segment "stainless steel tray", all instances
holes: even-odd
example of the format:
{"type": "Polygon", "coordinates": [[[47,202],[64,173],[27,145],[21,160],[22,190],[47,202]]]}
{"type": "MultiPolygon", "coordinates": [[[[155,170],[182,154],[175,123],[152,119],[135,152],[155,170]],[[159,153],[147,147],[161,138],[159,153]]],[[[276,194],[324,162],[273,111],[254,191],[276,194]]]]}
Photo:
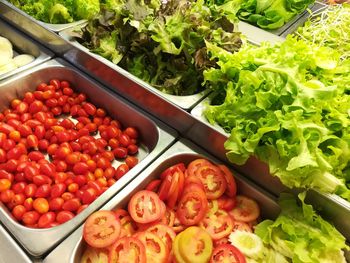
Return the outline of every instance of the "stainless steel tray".
{"type": "Polygon", "coordinates": [[[0,202],[0,220],[13,235],[31,255],[38,257],[47,252],[72,231],[80,225],[88,215],[100,207],[119,191],[154,159],[173,143],[176,135],[173,130],[148,115],[110,92],[79,72],[63,60],[58,59],[49,61],[10,79],[0,82],[0,91],[2,95],[0,98],[0,110],[3,110],[13,98],[22,96],[26,91],[33,91],[39,82],[47,81],[53,78],[64,79],[70,81],[75,90],[85,93],[91,102],[106,109],[112,118],[116,118],[125,126],[134,126],[140,131],[142,145],[140,145],[139,156],[140,162],[91,204],[83,211],[71,220],[59,226],[47,229],[34,229],[23,226],[16,222],[5,206],[0,202]]]}
{"type": "Polygon", "coordinates": [[[74,21],[74,22],[62,24],[56,24],[46,23],[38,20],[32,17],[25,12],[15,6],[9,2],[6,1],[6,5],[10,8],[15,12],[20,13],[21,15],[30,17],[38,23],[42,25],[48,29],[54,32],[58,32],[68,28],[71,27],[72,27],[85,22],[85,20],[74,21]]]}
{"type": "MultiPolygon", "coordinates": [[[[199,121],[187,132],[187,137],[203,147],[208,149],[215,155],[224,160],[226,151],[224,148],[224,143],[229,135],[221,127],[210,124],[203,115],[204,109],[209,102],[209,99],[207,98],[196,106],[190,113],[199,121]],[[215,138],[215,143],[213,143],[207,138],[215,138]]],[[[306,201],[314,206],[326,218],[333,223],[340,232],[350,241],[350,224],[345,223],[350,219],[350,203],[336,195],[332,194],[324,194],[314,190],[309,190],[307,193],[306,201]]],[[[299,189],[290,190],[283,185],[277,177],[273,177],[269,172],[268,165],[251,156],[245,164],[241,166],[237,165],[232,165],[235,169],[265,189],[277,196],[283,191],[292,191],[297,194],[301,190],[299,189]]]]}
{"type": "MultiPolygon", "coordinates": [[[[64,39],[70,42],[71,44],[82,52],[87,53],[94,57],[95,59],[100,61],[117,72],[128,77],[128,78],[142,86],[147,90],[151,91],[161,97],[171,102],[176,105],[185,110],[189,110],[197,103],[202,99],[203,99],[207,92],[205,91],[193,95],[183,96],[177,96],[164,93],[153,87],[151,85],[136,77],[127,71],[123,69],[117,65],[106,59],[101,56],[91,52],[87,48],[82,45],[72,37],[72,32],[81,28],[86,24],[81,24],[81,25],[61,31],[59,34],[64,39]]],[[[73,57],[66,57],[68,60],[73,57]]],[[[77,57],[73,59],[78,59],[77,57]]]]}
{"type": "Polygon", "coordinates": [[[1,224],[0,226],[0,257],[0,263],[13,262],[29,263],[33,262],[31,260],[18,245],[7,232],[1,224]]]}
{"type": "Polygon", "coordinates": [[[290,34],[294,33],[299,27],[303,26],[304,23],[311,17],[315,14],[319,13],[326,9],[328,5],[324,3],[320,2],[315,2],[314,6],[311,9],[311,14],[308,12],[305,13],[289,27],[281,34],[280,35],[281,37],[285,37],[290,34]]]}
{"type": "Polygon", "coordinates": [[[4,79],[8,77],[16,74],[22,71],[35,66],[39,64],[49,60],[53,55],[50,51],[40,45],[19,32],[19,31],[9,25],[3,21],[0,20],[0,35],[8,39],[12,44],[13,48],[16,53],[20,54],[24,53],[29,54],[35,57],[35,60],[28,64],[6,73],[0,75],[0,80],[4,79]]]}
{"type": "MultiPolygon", "coordinates": [[[[103,207],[104,210],[110,210],[114,208],[125,208],[132,195],[139,190],[144,189],[147,184],[154,179],[159,177],[161,172],[168,167],[179,162],[183,162],[187,164],[197,158],[207,158],[217,164],[219,161],[193,144],[186,140],[182,139],[176,143],[155,161],[136,178],[103,207]]],[[[234,173],[239,193],[246,195],[254,199],[258,202],[262,212],[262,218],[275,218],[278,214],[280,209],[274,198],[266,192],[261,189],[238,174],[234,173]]],[[[47,263],[70,262],[80,262],[82,252],[85,247],[85,243],[82,239],[82,227],[80,227],[42,261],[47,263]]]]}

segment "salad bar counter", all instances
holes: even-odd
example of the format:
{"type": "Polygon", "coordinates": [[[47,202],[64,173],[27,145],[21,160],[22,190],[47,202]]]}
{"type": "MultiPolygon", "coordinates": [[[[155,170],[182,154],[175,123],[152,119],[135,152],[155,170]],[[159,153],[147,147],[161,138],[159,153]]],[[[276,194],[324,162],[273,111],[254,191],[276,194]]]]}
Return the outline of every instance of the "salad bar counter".
{"type": "Polygon", "coordinates": [[[0,244],[0,262],[122,262],[349,262],[347,242],[350,238],[350,181],[349,108],[350,66],[349,25],[350,5],[308,0],[248,1],[235,0],[219,1],[204,0],[136,1],[129,0],[53,1],[0,1],[0,244]]]}

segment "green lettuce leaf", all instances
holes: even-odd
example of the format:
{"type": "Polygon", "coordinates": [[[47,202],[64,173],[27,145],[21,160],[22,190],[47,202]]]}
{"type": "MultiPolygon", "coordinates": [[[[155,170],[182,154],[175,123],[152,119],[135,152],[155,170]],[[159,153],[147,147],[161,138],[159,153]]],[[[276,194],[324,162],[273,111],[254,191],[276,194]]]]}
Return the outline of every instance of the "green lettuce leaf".
{"type": "Polygon", "coordinates": [[[255,233],[262,239],[265,244],[270,245],[273,249],[295,262],[299,263],[303,262],[312,263],[322,262],[345,263],[346,261],[342,249],[349,249],[345,243],[346,239],[331,224],[324,220],[313,210],[312,206],[304,203],[304,194],[299,195],[301,206],[299,206],[294,197],[289,194],[281,194],[279,201],[280,206],[282,210],[280,214],[275,221],[269,220],[265,220],[256,226],[255,233]]]}

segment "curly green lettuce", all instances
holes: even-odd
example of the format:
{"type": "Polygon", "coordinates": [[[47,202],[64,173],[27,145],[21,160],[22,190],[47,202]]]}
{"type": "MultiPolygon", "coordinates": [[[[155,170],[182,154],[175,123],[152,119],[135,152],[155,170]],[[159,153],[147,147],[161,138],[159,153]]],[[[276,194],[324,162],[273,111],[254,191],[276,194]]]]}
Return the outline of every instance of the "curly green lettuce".
{"type": "Polygon", "coordinates": [[[26,1],[22,0],[8,0],[13,4],[36,19],[48,23],[57,24],[68,23],[79,20],[84,19],[90,19],[100,11],[100,0],[37,0],[39,1],[30,0],[26,1]]]}
{"type": "Polygon", "coordinates": [[[209,52],[217,59],[219,68],[214,68],[204,72],[205,79],[217,96],[216,105],[208,106],[205,113],[208,120],[223,127],[230,135],[225,144],[228,159],[237,164],[244,164],[250,156],[254,156],[268,164],[271,174],[276,176],[288,187],[314,188],[326,192],[336,193],[350,201],[350,164],[350,72],[349,61],[340,59],[340,54],[331,48],[316,46],[304,41],[290,37],[284,42],[274,46],[265,44],[260,47],[246,46],[236,53],[231,54],[217,47],[208,47],[209,52]]]}
{"type": "Polygon", "coordinates": [[[257,225],[254,232],[263,240],[264,244],[268,245],[295,263],[316,263],[321,262],[346,263],[343,250],[348,248],[345,242],[347,240],[333,226],[318,215],[311,206],[304,203],[304,194],[300,194],[301,205],[300,207],[294,197],[288,194],[281,194],[279,201],[280,206],[282,210],[280,214],[275,221],[269,220],[265,220],[257,225]]]}

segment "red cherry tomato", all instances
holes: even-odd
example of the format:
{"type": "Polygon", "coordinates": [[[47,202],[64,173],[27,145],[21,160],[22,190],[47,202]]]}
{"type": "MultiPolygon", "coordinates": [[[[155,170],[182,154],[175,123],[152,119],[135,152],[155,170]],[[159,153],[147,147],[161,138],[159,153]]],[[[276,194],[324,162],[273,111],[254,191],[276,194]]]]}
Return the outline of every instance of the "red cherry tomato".
{"type": "Polygon", "coordinates": [[[26,208],[22,205],[17,205],[13,208],[12,213],[12,214],[17,220],[21,220],[23,216],[26,211],[26,208]]]}
{"type": "Polygon", "coordinates": [[[33,203],[33,207],[38,213],[43,214],[48,212],[49,210],[49,205],[48,201],[44,198],[36,198],[33,203]]]}
{"type": "Polygon", "coordinates": [[[22,220],[25,225],[32,225],[36,224],[39,219],[40,215],[37,211],[27,211],[29,212],[25,212],[22,217],[22,220]]]}
{"type": "Polygon", "coordinates": [[[65,202],[62,207],[63,210],[68,211],[74,212],[78,210],[81,205],[81,203],[79,199],[77,198],[73,198],[71,199],[70,199],[66,201],[65,202]]]}
{"type": "Polygon", "coordinates": [[[55,222],[56,216],[57,215],[53,212],[48,212],[46,213],[41,215],[38,221],[38,227],[41,228],[48,228],[51,223],[55,222]]]}
{"type": "Polygon", "coordinates": [[[121,225],[119,220],[115,216],[113,212],[100,210],[96,212],[89,216],[84,225],[83,234],[85,240],[90,246],[98,248],[108,247],[109,246],[116,242],[119,237],[120,233],[121,225]]]}
{"type": "Polygon", "coordinates": [[[68,211],[62,211],[58,212],[58,213],[56,217],[56,221],[61,224],[62,224],[72,219],[73,217],[74,219],[74,214],[72,212],[68,211]]]}

